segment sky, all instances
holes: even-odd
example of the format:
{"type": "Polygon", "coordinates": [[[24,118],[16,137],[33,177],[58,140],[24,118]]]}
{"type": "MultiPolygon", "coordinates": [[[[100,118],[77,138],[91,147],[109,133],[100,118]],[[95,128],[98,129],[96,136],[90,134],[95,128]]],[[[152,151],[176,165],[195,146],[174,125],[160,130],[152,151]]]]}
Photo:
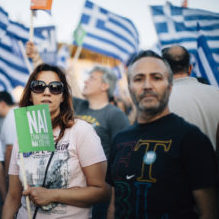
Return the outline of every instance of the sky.
{"type": "MultiPolygon", "coordinates": [[[[140,45],[141,49],[145,49],[150,48],[155,44],[157,40],[157,36],[154,27],[149,8],[149,5],[161,5],[165,4],[166,0],[90,0],[93,2],[106,9],[125,17],[129,18],[136,26],[138,30],[140,37],[140,45]]],[[[34,18],[34,26],[51,25],[51,24],[56,26],[57,33],[56,33],[58,42],[72,43],[73,39],[73,32],[77,25],[80,19],[81,13],[85,0],[53,0],[52,11],[52,16],[50,16],[44,12],[39,12],[36,18],[34,18]]],[[[30,0],[0,0],[0,5],[9,13],[9,17],[13,20],[19,22],[28,26],[30,25],[30,0]]],[[[193,8],[205,9],[210,11],[219,13],[219,4],[218,0],[188,0],[188,7],[193,8]]],[[[176,6],[181,6],[183,0],[168,0],[176,6]]]]}

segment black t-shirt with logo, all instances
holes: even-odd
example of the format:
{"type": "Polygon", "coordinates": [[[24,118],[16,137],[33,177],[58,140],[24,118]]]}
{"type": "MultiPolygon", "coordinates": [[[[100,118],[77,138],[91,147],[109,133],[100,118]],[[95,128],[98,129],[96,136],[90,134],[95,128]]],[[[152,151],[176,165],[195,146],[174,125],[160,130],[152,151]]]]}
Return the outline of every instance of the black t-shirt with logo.
{"type": "Polygon", "coordinates": [[[145,124],[135,124],[126,130],[119,133],[114,139],[113,147],[109,163],[106,180],[115,188],[115,214],[116,218],[123,218],[132,219],[137,218],[158,219],[180,219],[199,218],[194,210],[194,203],[192,191],[197,189],[210,187],[216,185],[216,160],[212,145],[207,137],[196,127],[186,122],[180,117],[174,114],[170,114],[153,122],[145,124]]]}

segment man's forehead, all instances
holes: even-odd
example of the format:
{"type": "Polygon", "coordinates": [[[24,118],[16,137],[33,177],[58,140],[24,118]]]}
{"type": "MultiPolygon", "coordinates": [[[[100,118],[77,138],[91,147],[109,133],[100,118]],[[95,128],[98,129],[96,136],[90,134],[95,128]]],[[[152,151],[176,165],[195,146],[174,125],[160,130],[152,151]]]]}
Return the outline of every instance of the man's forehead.
{"type": "Polygon", "coordinates": [[[103,73],[100,71],[93,71],[89,73],[90,77],[92,74],[92,76],[96,75],[100,76],[99,75],[101,76],[103,73]]]}
{"type": "Polygon", "coordinates": [[[143,57],[137,61],[131,66],[131,70],[132,74],[143,73],[159,73],[163,74],[168,72],[167,66],[166,66],[162,60],[157,58],[151,57],[143,57]]]}

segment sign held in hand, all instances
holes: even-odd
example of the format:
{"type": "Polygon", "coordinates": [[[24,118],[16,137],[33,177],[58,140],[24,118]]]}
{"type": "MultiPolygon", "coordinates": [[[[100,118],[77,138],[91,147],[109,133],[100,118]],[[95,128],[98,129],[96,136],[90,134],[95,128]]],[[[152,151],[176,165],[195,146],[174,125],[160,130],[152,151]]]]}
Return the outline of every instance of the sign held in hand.
{"type": "Polygon", "coordinates": [[[48,105],[44,104],[37,105],[31,106],[18,108],[14,110],[15,116],[16,125],[18,141],[19,148],[19,152],[24,153],[28,152],[41,151],[53,151],[55,150],[54,145],[53,133],[50,114],[48,105]]]}

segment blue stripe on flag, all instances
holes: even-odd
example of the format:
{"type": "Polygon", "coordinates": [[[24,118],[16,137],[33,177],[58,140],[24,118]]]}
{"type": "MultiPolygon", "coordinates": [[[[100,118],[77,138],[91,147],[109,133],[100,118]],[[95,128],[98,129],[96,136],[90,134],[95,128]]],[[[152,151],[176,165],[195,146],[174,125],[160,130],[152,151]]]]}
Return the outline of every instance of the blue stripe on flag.
{"type": "MultiPolygon", "coordinates": [[[[139,40],[139,36],[137,30],[131,20],[113,13],[87,0],[84,7],[83,12],[81,16],[80,23],[82,27],[86,32],[87,34],[84,39],[82,46],[87,49],[100,53],[104,55],[113,57],[120,60],[124,63],[126,62],[130,55],[138,51],[139,40]]],[[[76,44],[75,40],[73,44],[76,44]]]]}
{"type": "MultiPolygon", "coordinates": [[[[132,36],[135,40],[131,42],[130,42],[133,46],[134,44],[135,49],[138,45],[139,43],[138,34],[137,36],[133,34],[134,33],[129,30],[131,29],[129,29],[124,25],[122,23],[118,22],[118,20],[112,18],[108,18],[110,19],[108,20],[121,28],[126,32],[132,36]]],[[[135,30],[135,33],[138,33],[134,26],[133,25],[133,30],[135,30]]],[[[129,22],[128,20],[127,22],[129,22]]]]}
{"type": "Polygon", "coordinates": [[[0,7],[0,41],[1,39],[6,33],[7,28],[9,20],[8,15],[8,13],[7,12],[3,10],[4,9],[0,7]]]}
{"type": "Polygon", "coordinates": [[[113,52],[110,52],[110,50],[106,50],[103,48],[90,45],[92,44],[87,44],[85,43],[84,42],[83,47],[89,50],[95,51],[95,52],[106,55],[107,56],[112,57],[114,58],[122,61],[120,56],[113,52]]]}
{"type": "Polygon", "coordinates": [[[192,9],[174,6],[168,2],[163,6],[151,6],[151,12],[160,43],[162,47],[170,46],[174,44],[179,44],[187,48],[190,53],[195,57],[196,63],[194,63],[196,66],[194,74],[205,77],[207,74],[207,78],[213,85],[219,84],[218,72],[213,71],[213,75],[210,75],[210,73],[204,71],[208,68],[202,65],[199,59],[200,58],[197,52],[198,50],[198,40],[200,33],[205,38],[208,49],[207,51],[205,47],[205,56],[208,57],[208,52],[210,52],[215,64],[217,70],[219,67],[219,59],[215,60],[219,55],[219,14],[203,10],[197,9],[192,9]]]}
{"type": "MultiPolygon", "coordinates": [[[[118,38],[119,38],[124,41],[126,40],[127,43],[134,49],[135,49],[135,45],[132,43],[134,42],[132,42],[119,33],[115,31],[112,29],[106,28],[105,26],[105,22],[101,20],[98,20],[96,27],[101,29],[113,35],[118,38]]],[[[109,40],[107,41],[115,45],[117,45],[113,43],[115,42],[113,42],[109,40]]],[[[125,49],[122,48],[120,49],[125,51],[125,49]]],[[[118,43],[117,46],[119,47],[118,43]]]]}
{"type": "Polygon", "coordinates": [[[202,68],[202,72],[209,73],[207,74],[211,76],[209,77],[208,78],[210,84],[219,85],[219,71],[217,68],[217,64],[214,59],[212,55],[212,52],[210,51],[205,38],[204,36],[199,36],[198,39],[197,44],[198,42],[198,58],[199,66],[203,67],[202,68]]]}
{"type": "MultiPolygon", "coordinates": [[[[5,12],[0,6],[0,89],[7,89],[9,92],[14,88],[19,85],[24,86],[29,76],[29,72],[25,63],[24,60],[19,43],[17,42],[21,41],[24,45],[29,39],[29,30],[30,29],[19,23],[9,20],[7,12],[5,12]]],[[[38,34],[34,34],[34,38],[35,44],[41,44],[45,46],[47,41],[42,35],[38,34]]],[[[48,47],[52,47],[50,44],[48,47]]]]}
{"type": "Polygon", "coordinates": [[[19,79],[15,78],[12,77],[8,75],[5,71],[6,70],[3,70],[0,66],[0,74],[4,76],[6,80],[10,83],[11,87],[13,88],[19,85],[24,86],[26,82],[21,82],[19,79]]]}

